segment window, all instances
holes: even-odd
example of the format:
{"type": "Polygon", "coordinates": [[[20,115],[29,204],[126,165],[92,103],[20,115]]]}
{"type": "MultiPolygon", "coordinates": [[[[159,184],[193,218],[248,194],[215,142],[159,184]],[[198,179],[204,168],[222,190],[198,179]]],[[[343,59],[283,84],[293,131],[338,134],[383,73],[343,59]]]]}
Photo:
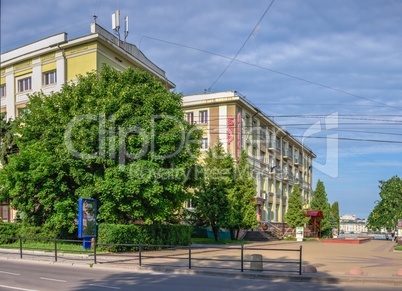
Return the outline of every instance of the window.
{"type": "Polygon", "coordinates": [[[190,199],[186,201],[186,207],[184,208],[189,209],[193,209],[192,202],[192,200],[190,199]]]}
{"type": "Polygon", "coordinates": [[[57,82],[57,76],[56,71],[51,71],[43,73],[43,82],[42,80],[43,85],[48,85],[53,84],[57,82]]]}
{"type": "Polygon", "coordinates": [[[191,124],[195,123],[194,122],[194,113],[192,112],[187,112],[186,115],[186,121],[191,124]]]}
{"type": "Polygon", "coordinates": [[[18,109],[17,107],[17,111],[18,117],[24,116],[23,115],[28,111],[26,107],[19,107],[18,109]]]}
{"type": "Polygon", "coordinates": [[[208,121],[208,111],[204,110],[206,111],[200,111],[199,114],[199,122],[202,123],[207,123],[208,121]]]}
{"type": "Polygon", "coordinates": [[[22,92],[27,91],[32,89],[32,84],[31,77],[26,77],[28,78],[20,79],[18,81],[18,92],[22,92]]]}
{"type": "Polygon", "coordinates": [[[208,138],[202,138],[201,150],[202,149],[207,149],[208,147],[208,138]]]}
{"type": "Polygon", "coordinates": [[[9,219],[9,206],[7,205],[1,205],[0,208],[0,217],[1,217],[3,221],[7,222],[9,219]]]}
{"type": "Polygon", "coordinates": [[[265,163],[265,152],[264,151],[260,151],[260,162],[265,163]]]}
{"type": "Polygon", "coordinates": [[[250,124],[250,116],[248,115],[246,115],[246,119],[245,123],[246,129],[250,129],[251,125],[250,124]]]}
{"type": "Polygon", "coordinates": [[[3,84],[1,85],[0,86],[0,97],[5,97],[6,95],[6,86],[7,85],[3,84]]]}
{"type": "Polygon", "coordinates": [[[262,126],[260,128],[260,139],[263,141],[267,140],[266,139],[266,128],[262,126]]]}

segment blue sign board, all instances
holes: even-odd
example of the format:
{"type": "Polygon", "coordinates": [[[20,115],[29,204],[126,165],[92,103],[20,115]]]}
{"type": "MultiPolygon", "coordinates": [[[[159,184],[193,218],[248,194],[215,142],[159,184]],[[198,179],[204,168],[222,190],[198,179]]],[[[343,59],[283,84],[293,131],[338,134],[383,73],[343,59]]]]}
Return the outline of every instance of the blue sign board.
{"type": "Polygon", "coordinates": [[[85,198],[79,198],[78,217],[78,238],[93,238],[97,237],[97,223],[96,219],[97,215],[97,202],[95,199],[85,198]]]}

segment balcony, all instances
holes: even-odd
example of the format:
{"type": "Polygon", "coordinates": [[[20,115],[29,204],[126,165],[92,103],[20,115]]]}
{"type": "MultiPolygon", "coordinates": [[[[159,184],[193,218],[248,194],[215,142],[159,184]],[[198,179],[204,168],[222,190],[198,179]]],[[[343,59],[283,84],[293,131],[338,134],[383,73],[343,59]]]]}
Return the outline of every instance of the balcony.
{"type": "Polygon", "coordinates": [[[294,164],[295,166],[299,166],[300,164],[300,162],[298,158],[295,158],[294,160],[294,164]]]}
{"type": "Polygon", "coordinates": [[[268,149],[270,152],[274,152],[276,148],[275,142],[269,141],[268,145],[268,149]]]}
{"type": "Polygon", "coordinates": [[[282,149],[282,154],[283,160],[288,160],[293,158],[293,155],[291,150],[287,149],[282,149]]]}

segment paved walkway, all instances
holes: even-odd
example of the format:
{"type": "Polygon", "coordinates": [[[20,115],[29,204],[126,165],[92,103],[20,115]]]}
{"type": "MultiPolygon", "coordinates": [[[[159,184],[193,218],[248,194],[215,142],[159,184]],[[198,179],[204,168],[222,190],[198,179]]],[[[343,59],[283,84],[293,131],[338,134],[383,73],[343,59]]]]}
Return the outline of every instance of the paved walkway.
{"type": "MultiPolygon", "coordinates": [[[[402,271],[402,252],[393,252],[394,242],[383,240],[373,240],[362,244],[344,244],[324,243],[320,241],[298,242],[281,241],[277,242],[254,243],[245,245],[243,250],[244,260],[244,272],[240,272],[240,260],[241,250],[239,246],[233,246],[214,248],[214,246],[198,248],[194,245],[191,252],[191,270],[189,270],[188,249],[174,249],[155,252],[142,252],[141,268],[170,272],[189,273],[200,273],[216,275],[254,277],[280,280],[328,282],[378,283],[402,287],[402,276],[396,274],[402,271]],[[261,254],[263,258],[263,271],[250,271],[252,254],[261,254]],[[302,245],[302,259],[304,272],[300,276],[298,273],[299,267],[297,263],[299,259],[299,252],[285,250],[298,250],[302,245]],[[318,272],[308,273],[309,266],[313,266],[318,272]]],[[[139,269],[138,253],[134,254],[98,254],[96,267],[115,267],[133,269],[139,269]]],[[[81,255],[67,255],[59,254],[58,262],[77,264],[93,264],[93,256],[81,255]]],[[[53,262],[55,257],[50,254],[45,255],[35,254],[24,254],[23,259],[46,260],[53,262]]],[[[4,259],[19,259],[19,255],[1,251],[0,257],[4,259]]]]}

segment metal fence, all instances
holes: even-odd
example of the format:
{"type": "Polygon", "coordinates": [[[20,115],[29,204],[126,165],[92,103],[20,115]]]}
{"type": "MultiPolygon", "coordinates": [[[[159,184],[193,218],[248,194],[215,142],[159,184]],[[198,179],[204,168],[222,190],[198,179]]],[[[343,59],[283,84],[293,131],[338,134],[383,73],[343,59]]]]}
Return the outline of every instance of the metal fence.
{"type": "MultiPolygon", "coordinates": [[[[193,244],[186,246],[158,245],[146,244],[102,244],[94,242],[90,250],[74,251],[62,248],[67,244],[82,244],[83,240],[43,239],[22,238],[6,238],[15,241],[11,247],[6,244],[0,244],[0,252],[4,253],[11,249],[19,254],[20,258],[29,255],[52,257],[57,262],[59,258],[67,253],[71,255],[83,254],[87,260],[95,264],[109,264],[145,266],[190,269],[211,269],[228,270],[244,272],[248,271],[261,272],[281,272],[302,274],[302,246],[297,247],[293,244],[286,244],[285,247],[281,244],[265,246],[247,245],[209,245],[193,244]],[[24,246],[29,241],[40,241],[49,245],[44,247],[36,248],[24,246]],[[118,248],[131,250],[124,252],[109,252],[104,250],[118,248]],[[18,247],[15,245],[18,240],[18,247]]],[[[78,256],[74,259],[85,260],[78,256]]],[[[0,241],[4,238],[0,237],[0,241]]]]}

